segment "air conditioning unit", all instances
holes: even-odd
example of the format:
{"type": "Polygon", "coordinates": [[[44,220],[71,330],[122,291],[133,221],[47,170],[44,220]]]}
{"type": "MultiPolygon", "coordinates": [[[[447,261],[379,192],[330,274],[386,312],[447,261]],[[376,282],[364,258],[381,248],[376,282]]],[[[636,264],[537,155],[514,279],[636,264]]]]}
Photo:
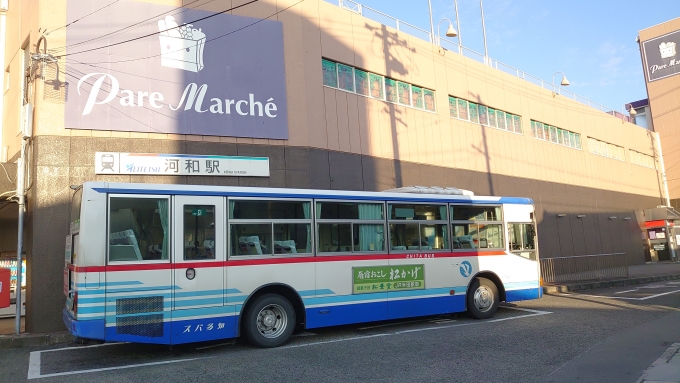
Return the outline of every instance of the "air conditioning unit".
{"type": "Polygon", "coordinates": [[[33,129],[33,104],[29,103],[23,106],[23,116],[22,135],[24,138],[28,138],[32,137],[33,129]]]}

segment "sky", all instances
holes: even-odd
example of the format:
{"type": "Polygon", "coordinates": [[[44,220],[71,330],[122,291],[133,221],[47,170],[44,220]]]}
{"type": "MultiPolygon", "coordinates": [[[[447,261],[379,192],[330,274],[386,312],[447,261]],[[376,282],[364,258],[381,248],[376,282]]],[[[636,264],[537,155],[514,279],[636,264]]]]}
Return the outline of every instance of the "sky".
{"type": "MultiPolygon", "coordinates": [[[[680,16],[680,0],[483,0],[484,17],[489,57],[552,83],[553,73],[560,71],[565,73],[570,83],[568,90],[614,110],[621,111],[625,103],[647,98],[643,70],[636,37],[641,30],[680,16]]],[[[426,30],[430,30],[428,0],[360,0],[361,4],[426,30]]],[[[479,0],[458,0],[461,39],[465,47],[483,53],[484,49],[482,25],[479,0]]],[[[431,0],[435,35],[439,21],[448,18],[455,24],[454,0],[431,0]]],[[[445,34],[448,23],[441,22],[441,34],[445,34]]],[[[560,83],[561,77],[557,74],[554,83],[560,83]]]]}

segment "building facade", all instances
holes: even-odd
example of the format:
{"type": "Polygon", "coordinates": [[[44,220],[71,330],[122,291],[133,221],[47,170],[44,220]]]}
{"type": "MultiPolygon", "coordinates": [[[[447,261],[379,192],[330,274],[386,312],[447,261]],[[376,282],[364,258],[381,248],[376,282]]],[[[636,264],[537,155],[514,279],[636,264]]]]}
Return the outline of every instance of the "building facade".
{"type": "Polygon", "coordinates": [[[660,138],[671,204],[675,208],[680,207],[680,149],[680,17],[640,31],[638,36],[648,95],[648,107],[650,111],[654,131],[658,133],[660,138]]]}
{"type": "MultiPolygon", "coordinates": [[[[624,252],[630,264],[644,263],[641,210],[661,204],[663,195],[655,159],[654,138],[650,131],[570,98],[558,90],[542,86],[492,61],[461,54],[449,44],[435,44],[427,31],[397,29],[374,20],[367,13],[321,0],[267,0],[245,5],[245,1],[214,1],[194,9],[194,2],[174,0],[141,1],[123,0],[101,11],[91,2],[76,0],[9,1],[6,13],[2,132],[2,151],[10,178],[0,181],[0,193],[13,190],[23,134],[21,128],[32,106],[27,172],[28,210],[24,243],[27,261],[26,331],[34,332],[62,330],[64,239],[69,232],[70,186],[93,180],[106,181],[224,185],[380,191],[409,185],[448,186],[471,190],[477,195],[529,196],[535,201],[541,258],[624,252]],[[268,157],[269,177],[126,174],[101,174],[94,161],[97,152],[268,157]],[[190,45],[173,49],[174,38],[190,45]],[[44,36],[48,46],[35,44],[44,36]]],[[[0,250],[9,257],[16,246],[16,205],[0,201],[0,250]]]]}

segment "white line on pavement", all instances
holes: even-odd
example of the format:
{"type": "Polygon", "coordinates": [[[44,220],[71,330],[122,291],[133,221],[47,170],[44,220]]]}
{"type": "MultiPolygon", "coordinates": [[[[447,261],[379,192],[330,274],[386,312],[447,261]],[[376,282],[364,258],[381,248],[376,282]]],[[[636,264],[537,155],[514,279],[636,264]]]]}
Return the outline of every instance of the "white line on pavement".
{"type": "MultiPolygon", "coordinates": [[[[532,311],[533,313],[529,314],[497,319],[474,322],[456,324],[444,326],[440,326],[425,328],[409,330],[397,331],[394,335],[417,332],[451,328],[465,326],[479,325],[483,324],[500,322],[505,321],[525,318],[544,315],[548,314],[552,314],[552,312],[534,310],[524,309],[519,309],[522,311],[532,311]]],[[[510,308],[513,309],[518,309],[516,308],[510,308]]]]}
{"type": "Polygon", "coordinates": [[[620,294],[630,292],[637,291],[637,289],[633,289],[632,290],[628,290],[616,292],[612,293],[614,294],[620,294]]]}
{"type": "Polygon", "coordinates": [[[680,292],[680,290],[675,290],[673,291],[667,292],[653,295],[645,297],[631,297],[609,296],[596,295],[582,294],[567,294],[563,293],[558,295],[569,296],[578,296],[598,298],[613,299],[632,300],[636,300],[641,301],[651,299],[658,297],[667,295],[680,292]]]}
{"type": "Polygon", "coordinates": [[[38,366],[38,372],[37,376],[30,376],[30,369],[28,379],[51,377],[69,375],[86,373],[107,371],[140,367],[147,366],[168,364],[191,361],[206,358],[188,358],[190,359],[185,359],[166,361],[154,362],[138,364],[121,366],[104,368],[83,370],[55,373],[40,375],[38,366]]]}
{"type": "Polygon", "coordinates": [[[372,335],[355,337],[340,339],[326,341],[322,341],[303,344],[285,346],[271,349],[274,350],[292,348],[306,347],[309,346],[324,344],[336,343],[341,342],[355,340],[366,339],[385,336],[393,335],[395,334],[374,334],[372,335]]]}

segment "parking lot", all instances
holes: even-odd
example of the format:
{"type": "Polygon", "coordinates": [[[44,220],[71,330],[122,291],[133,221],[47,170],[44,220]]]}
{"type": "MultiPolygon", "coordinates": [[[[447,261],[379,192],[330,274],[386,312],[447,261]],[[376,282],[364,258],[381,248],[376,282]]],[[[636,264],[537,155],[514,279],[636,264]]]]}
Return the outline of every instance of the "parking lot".
{"type": "Polygon", "coordinates": [[[493,319],[483,321],[470,319],[463,314],[364,324],[306,331],[296,335],[288,345],[274,349],[258,349],[238,340],[195,344],[171,347],[154,345],[116,344],[63,345],[49,348],[10,350],[0,350],[0,357],[10,367],[0,371],[0,381],[129,381],[253,381],[270,380],[306,382],[333,381],[462,381],[522,381],[549,382],[588,381],[635,382],[643,371],[671,344],[680,340],[680,282],[664,282],[632,287],[591,290],[581,293],[549,295],[539,300],[503,305],[493,319]]]}

